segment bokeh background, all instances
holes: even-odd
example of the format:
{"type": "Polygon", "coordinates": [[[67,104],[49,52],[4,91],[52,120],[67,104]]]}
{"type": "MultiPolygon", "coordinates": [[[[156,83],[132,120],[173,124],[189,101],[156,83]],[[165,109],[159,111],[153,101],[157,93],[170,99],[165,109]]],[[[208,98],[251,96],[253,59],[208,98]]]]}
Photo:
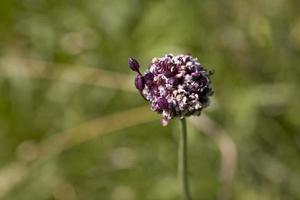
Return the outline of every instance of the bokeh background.
{"type": "Polygon", "coordinates": [[[151,113],[147,105],[133,87],[133,73],[128,69],[127,58],[133,56],[139,60],[144,71],[153,56],[161,56],[167,53],[190,53],[198,57],[207,68],[214,69],[213,86],[215,93],[210,106],[200,118],[194,118],[189,121],[189,168],[191,188],[194,199],[215,199],[258,200],[300,199],[300,106],[299,102],[300,60],[300,0],[255,0],[251,1],[235,0],[226,1],[208,0],[152,0],[148,1],[128,0],[0,0],[0,199],[11,200],[73,200],[77,199],[92,200],[179,200],[177,176],[177,123],[174,119],[168,127],[161,126],[157,115],[151,113]]]}

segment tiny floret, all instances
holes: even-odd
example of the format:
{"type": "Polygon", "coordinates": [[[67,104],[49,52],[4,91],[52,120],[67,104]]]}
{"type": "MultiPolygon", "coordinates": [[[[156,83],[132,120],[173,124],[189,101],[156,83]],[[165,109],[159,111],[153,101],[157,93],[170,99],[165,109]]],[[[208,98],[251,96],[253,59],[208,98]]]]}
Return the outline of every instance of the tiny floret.
{"type": "Polygon", "coordinates": [[[203,108],[207,107],[209,104],[209,98],[213,93],[211,86],[210,76],[212,75],[212,72],[205,69],[201,63],[195,58],[190,55],[178,55],[168,54],[160,58],[153,58],[146,72],[142,75],[139,70],[139,64],[135,59],[131,58],[129,60],[129,65],[132,70],[138,73],[135,80],[135,85],[136,87],[144,98],[151,103],[151,109],[154,111],[163,115],[162,124],[167,125],[169,120],[175,117],[182,118],[193,115],[200,115],[203,108]]]}

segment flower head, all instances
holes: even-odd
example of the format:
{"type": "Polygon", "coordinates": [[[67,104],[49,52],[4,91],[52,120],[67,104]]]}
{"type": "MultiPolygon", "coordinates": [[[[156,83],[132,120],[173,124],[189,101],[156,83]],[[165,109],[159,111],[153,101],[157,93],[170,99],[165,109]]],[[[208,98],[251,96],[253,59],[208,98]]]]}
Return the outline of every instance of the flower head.
{"type": "Polygon", "coordinates": [[[209,105],[209,98],[213,93],[211,86],[210,78],[211,72],[206,70],[197,60],[198,59],[188,55],[176,55],[168,54],[160,58],[153,58],[148,70],[142,75],[139,71],[139,63],[134,59],[129,59],[130,68],[138,73],[135,80],[135,85],[136,87],[147,101],[150,101],[152,110],[163,115],[162,124],[167,125],[169,120],[175,117],[179,117],[182,118],[193,115],[200,115],[202,109],[209,105]],[[130,60],[134,60],[134,64],[130,64],[130,60]]]}

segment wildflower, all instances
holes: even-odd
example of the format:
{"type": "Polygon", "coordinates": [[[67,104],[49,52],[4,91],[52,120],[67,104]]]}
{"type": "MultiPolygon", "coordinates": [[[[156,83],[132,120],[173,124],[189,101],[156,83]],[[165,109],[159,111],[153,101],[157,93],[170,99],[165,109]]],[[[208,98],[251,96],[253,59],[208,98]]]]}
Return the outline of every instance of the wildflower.
{"type": "Polygon", "coordinates": [[[139,64],[134,58],[129,58],[128,64],[132,70],[138,73],[135,80],[135,85],[136,87],[144,98],[151,103],[151,109],[154,111],[163,115],[162,124],[167,125],[169,120],[175,117],[182,118],[193,115],[200,115],[203,108],[207,107],[209,104],[209,98],[213,93],[211,86],[210,75],[211,77],[212,72],[205,69],[198,61],[198,60],[190,55],[176,55],[168,54],[160,58],[153,58],[151,63],[143,76],[139,70],[139,64]]]}

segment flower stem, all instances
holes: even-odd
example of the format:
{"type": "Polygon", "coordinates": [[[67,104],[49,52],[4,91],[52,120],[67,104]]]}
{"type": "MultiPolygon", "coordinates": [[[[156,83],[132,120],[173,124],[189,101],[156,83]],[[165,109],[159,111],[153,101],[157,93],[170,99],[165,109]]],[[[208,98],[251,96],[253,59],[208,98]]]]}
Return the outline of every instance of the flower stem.
{"type": "Polygon", "coordinates": [[[188,166],[187,159],[187,136],[186,119],[184,118],[182,119],[180,119],[180,135],[179,140],[178,159],[178,170],[179,180],[180,178],[182,200],[191,200],[190,194],[189,191],[188,177],[187,166],[188,166]]]}

